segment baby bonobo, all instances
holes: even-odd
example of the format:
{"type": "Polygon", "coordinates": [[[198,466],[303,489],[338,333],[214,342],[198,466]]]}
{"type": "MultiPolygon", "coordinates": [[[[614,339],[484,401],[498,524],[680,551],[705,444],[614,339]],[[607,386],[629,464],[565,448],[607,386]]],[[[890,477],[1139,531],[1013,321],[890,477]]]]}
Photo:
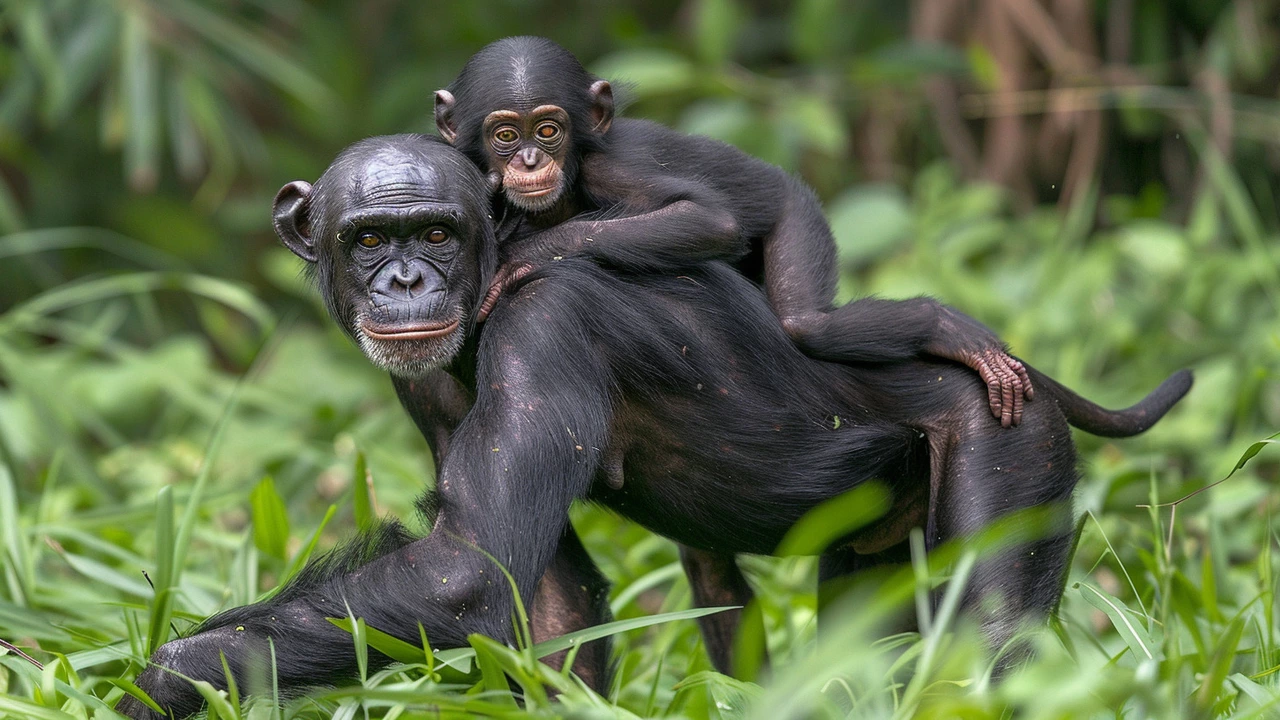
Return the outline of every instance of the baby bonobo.
{"type": "Polygon", "coordinates": [[[480,313],[485,316],[504,288],[544,263],[571,254],[584,254],[624,270],[675,271],[707,259],[735,260],[740,271],[765,286],[769,301],[790,337],[810,356],[834,362],[881,362],[930,355],[960,362],[976,370],[987,385],[991,411],[1005,427],[1021,421],[1023,401],[1034,394],[1024,365],[1009,355],[997,335],[977,321],[929,298],[891,301],[867,297],[833,309],[837,270],[835,244],[816,197],[806,185],[780,169],[716,140],[683,134],[651,121],[615,118],[610,83],[590,75],[570,52],[544,37],[513,37],[494,42],[475,54],[449,88],[435,93],[435,115],[440,134],[485,170],[494,189],[501,187],[510,225],[518,226],[517,238],[502,247],[502,265],[480,313]]]}

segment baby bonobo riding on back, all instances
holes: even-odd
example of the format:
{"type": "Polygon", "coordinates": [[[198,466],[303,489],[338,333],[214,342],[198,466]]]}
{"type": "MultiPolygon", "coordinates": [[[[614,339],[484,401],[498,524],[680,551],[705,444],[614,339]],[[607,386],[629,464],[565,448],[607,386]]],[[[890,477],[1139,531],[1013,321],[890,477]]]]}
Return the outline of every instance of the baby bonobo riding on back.
{"type": "Polygon", "coordinates": [[[486,315],[502,289],[544,263],[571,254],[584,254],[619,268],[671,272],[708,259],[734,260],[742,273],[764,284],[771,305],[792,339],[810,356],[835,362],[880,362],[930,355],[960,362],[978,371],[987,386],[991,411],[1006,426],[1020,422],[1023,400],[1032,398],[1031,381],[1022,363],[1008,355],[998,337],[981,323],[929,298],[894,301],[866,298],[833,309],[836,280],[836,247],[818,201],[809,188],[786,172],[714,139],[686,135],[649,121],[615,118],[610,83],[589,74],[571,53],[546,38],[514,37],[492,43],[474,55],[448,89],[436,92],[435,118],[442,137],[462,150],[487,173],[493,188],[502,188],[509,220],[518,225],[517,238],[502,247],[503,264],[481,312],[486,315]]]}

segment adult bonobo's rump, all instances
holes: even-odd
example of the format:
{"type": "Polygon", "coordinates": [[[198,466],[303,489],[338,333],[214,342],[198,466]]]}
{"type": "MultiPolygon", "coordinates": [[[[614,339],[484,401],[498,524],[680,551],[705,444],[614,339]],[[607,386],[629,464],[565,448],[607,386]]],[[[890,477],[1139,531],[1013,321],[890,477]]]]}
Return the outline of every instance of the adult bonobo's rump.
{"type": "MultiPolygon", "coordinates": [[[[367,140],[345,151],[316,184],[291,183],[276,201],[276,226],[286,244],[311,264],[330,311],[373,361],[395,373],[401,401],[422,427],[435,411],[417,385],[441,365],[474,404],[457,425],[439,467],[435,518],[429,535],[419,539],[392,525],[335,559],[313,566],[269,601],[228,611],[160,649],[136,682],[164,707],[181,716],[200,707],[199,697],[183,676],[223,686],[222,655],[243,689],[262,676],[269,639],[274,641],[276,676],[283,691],[350,678],[357,668],[351,637],[325,620],[351,613],[384,632],[417,644],[420,624],[435,647],[459,647],[473,631],[513,643],[511,592],[489,557],[503,563],[532,607],[535,633],[561,632],[605,616],[605,583],[568,525],[568,508],[576,498],[595,501],[711,557],[770,552],[799,517],[820,502],[874,477],[887,481],[894,496],[894,515],[823,556],[821,577],[832,579],[900,553],[912,525],[926,526],[928,546],[965,535],[1013,511],[1068,500],[1076,479],[1068,418],[1131,432],[1164,413],[1186,390],[1190,378],[1178,374],[1136,410],[1110,414],[1049,382],[1012,432],[991,422],[984,385],[969,371],[954,364],[918,360],[859,367],[818,362],[800,353],[778,325],[761,291],[723,263],[712,263],[670,274],[614,276],[589,261],[567,259],[531,274],[502,298],[480,333],[473,325],[474,310],[492,272],[492,243],[481,175],[454,150],[426,136],[406,135],[367,140]],[[626,481],[612,484],[604,458],[616,458],[626,481]],[[826,420],[833,412],[845,420],[834,431],[826,420]]],[[[1055,602],[1069,544],[1070,517],[1064,516],[1039,539],[986,560],[974,571],[965,602],[998,647],[1026,619],[1042,619],[1055,602]]],[[[605,653],[584,651],[574,666],[597,688],[607,681],[605,653]]],[[[119,706],[134,718],[151,717],[151,711],[130,698],[119,706]]],[[[371,652],[374,668],[390,661],[371,652]]]]}
{"type": "Polygon", "coordinates": [[[764,282],[771,305],[790,335],[807,353],[831,361],[890,361],[927,355],[957,361],[976,369],[988,384],[991,411],[1006,425],[1018,424],[1024,397],[1032,397],[1031,380],[995,334],[974,319],[928,298],[894,301],[867,298],[833,309],[836,281],[836,246],[816,197],[808,187],[784,171],[717,140],[686,135],[653,122],[615,118],[610,83],[588,73],[571,53],[545,37],[513,37],[494,42],[473,55],[450,87],[435,94],[438,131],[489,173],[491,183],[501,186],[510,214],[520,213],[532,232],[503,248],[504,265],[490,293],[491,302],[507,282],[552,259],[578,252],[620,267],[668,271],[709,259],[733,260],[745,275],[764,282]]]}

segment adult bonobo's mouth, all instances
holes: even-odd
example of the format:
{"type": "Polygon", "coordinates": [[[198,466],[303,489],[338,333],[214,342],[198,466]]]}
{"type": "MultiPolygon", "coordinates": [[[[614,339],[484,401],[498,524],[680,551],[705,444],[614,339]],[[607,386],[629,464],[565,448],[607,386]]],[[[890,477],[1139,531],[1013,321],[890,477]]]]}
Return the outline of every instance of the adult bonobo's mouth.
{"type": "Polygon", "coordinates": [[[396,325],[382,324],[366,318],[360,325],[366,336],[378,340],[391,341],[423,340],[440,338],[451,334],[459,327],[460,321],[456,319],[444,322],[403,324],[396,325]]]}
{"type": "Polygon", "coordinates": [[[361,349],[372,363],[394,374],[406,377],[421,376],[449,362],[461,348],[466,333],[462,321],[463,314],[460,310],[451,320],[385,322],[366,315],[357,317],[354,323],[355,337],[361,349]]]}

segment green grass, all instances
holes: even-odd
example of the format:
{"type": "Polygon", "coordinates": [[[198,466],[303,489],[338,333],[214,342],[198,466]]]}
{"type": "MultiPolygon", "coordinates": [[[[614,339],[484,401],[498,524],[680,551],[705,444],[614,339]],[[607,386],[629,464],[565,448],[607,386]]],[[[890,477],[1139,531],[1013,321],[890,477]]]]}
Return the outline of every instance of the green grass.
{"type": "MultiPolygon", "coordinates": [[[[409,663],[285,704],[282,717],[495,717],[1242,718],[1280,715],[1280,630],[1275,623],[1277,459],[1264,444],[1280,424],[1276,269],[1280,244],[1239,193],[1229,165],[1217,164],[1211,174],[1216,184],[1186,226],[1116,210],[1114,225],[1090,234],[1079,220],[1047,208],[1014,216],[994,187],[958,184],[943,165],[924,170],[908,191],[867,189],[833,208],[835,230],[847,260],[844,294],[937,295],[993,325],[1028,361],[1106,405],[1128,404],[1180,366],[1195,367],[1198,383],[1190,396],[1148,435],[1117,443],[1078,434],[1083,476],[1074,505],[1082,530],[1058,619],[1048,628],[1029,630],[1037,658],[1008,681],[994,685],[980,643],[946,600],[924,634],[884,636],[887,617],[936,583],[952,599],[975,548],[957,548],[946,566],[939,555],[868,584],[816,633],[813,561],[807,557],[746,558],[767,632],[773,671],[757,685],[713,673],[701,645],[673,545],[596,508],[575,508],[574,523],[613,586],[617,680],[604,698],[532,660],[543,648],[507,648],[477,637],[469,650],[427,654],[411,646],[390,648],[374,631],[354,623],[355,635],[409,663]],[[1172,507],[1160,507],[1228,475],[1244,455],[1252,459],[1222,484],[1172,507]]],[[[432,474],[429,453],[381,376],[317,310],[281,316],[241,285],[176,269],[114,237],[70,231],[0,238],[4,261],[34,267],[80,246],[125,255],[136,269],[54,284],[0,316],[0,638],[25,649],[44,670],[11,652],[0,653],[0,718],[105,718],[150,649],[220,608],[251,602],[376,513],[410,517],[412,499],[432,474]]],[[[217,699],[219,717],[278,717],[269,700],[241,709],[217,699]]],[[[807,529],[815,538],[838,530],[820,516],[807,529]]],[[[291,267],[277,254],[268,266],[291,267]]]]}

